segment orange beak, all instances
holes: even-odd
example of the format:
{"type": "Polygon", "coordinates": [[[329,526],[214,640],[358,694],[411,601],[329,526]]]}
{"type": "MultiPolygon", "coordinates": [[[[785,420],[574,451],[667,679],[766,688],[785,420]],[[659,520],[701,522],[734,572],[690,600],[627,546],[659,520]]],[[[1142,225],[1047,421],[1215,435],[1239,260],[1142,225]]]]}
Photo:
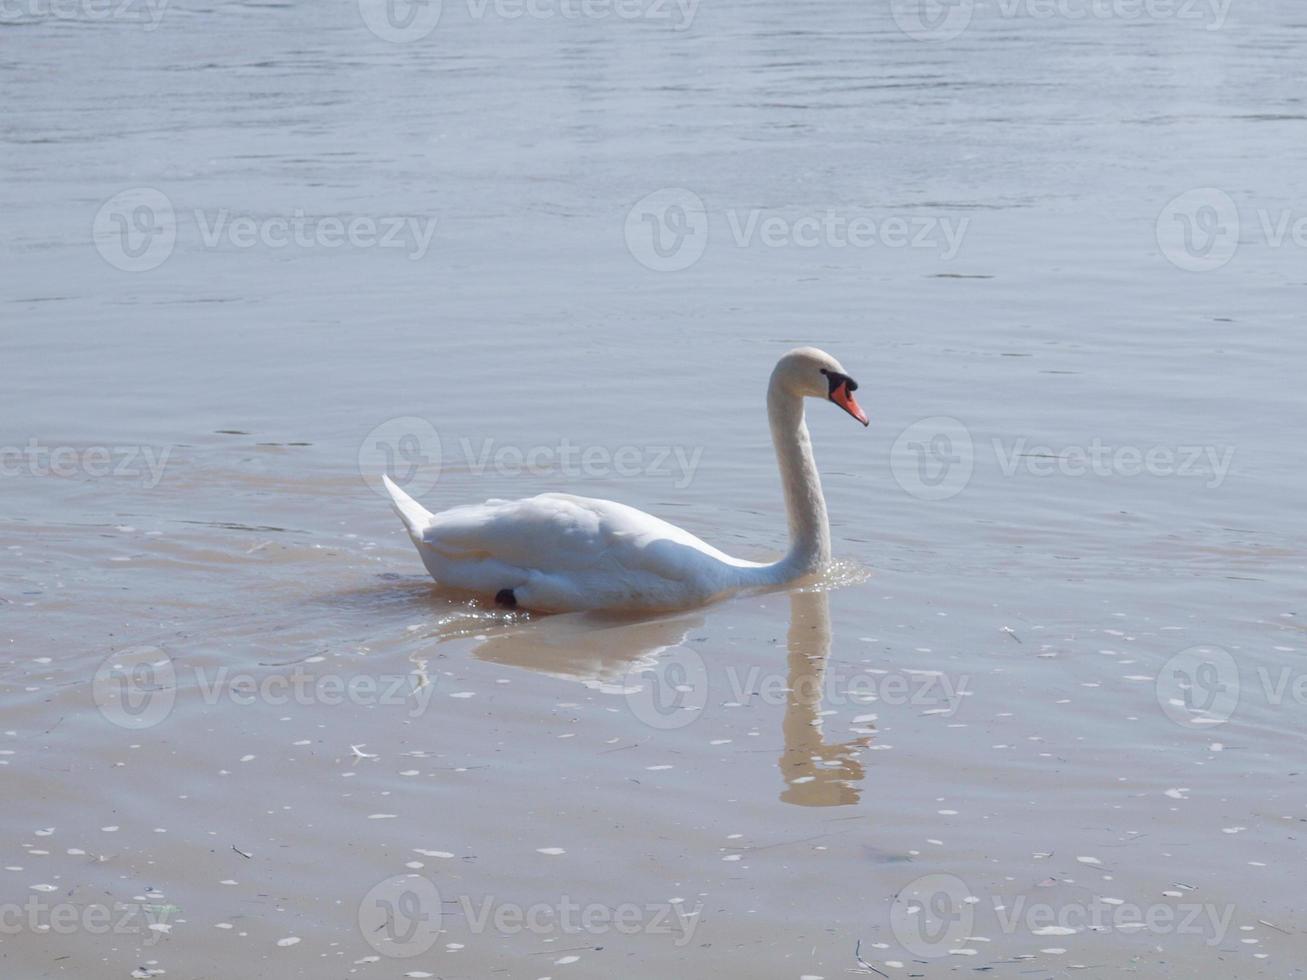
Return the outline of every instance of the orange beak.
{"type": "Polygon", "coordinates": [[[843,381],[831,390],[828,398],[865,426],[869,426],[869,419],[852,394],[849,390],[849,385],[848,381],[843,381]]]}

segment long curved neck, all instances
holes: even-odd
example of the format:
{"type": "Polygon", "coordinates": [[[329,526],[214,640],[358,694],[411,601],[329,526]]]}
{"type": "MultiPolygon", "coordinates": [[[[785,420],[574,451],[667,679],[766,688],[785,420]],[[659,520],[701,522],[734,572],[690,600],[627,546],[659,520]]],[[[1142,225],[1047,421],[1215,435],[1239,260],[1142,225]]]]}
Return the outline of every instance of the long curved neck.
{"type": "Polygon", "coordinates": [[[831,551],[828,517],[820,480],[812,452],[810,436],[805,422],[802,398],[790,392],[773,375],[767,393],[768,414],[786,502],[791,542],[790,552],[774,567],[788,579],[814,571],[829,563],[831,551]]]}

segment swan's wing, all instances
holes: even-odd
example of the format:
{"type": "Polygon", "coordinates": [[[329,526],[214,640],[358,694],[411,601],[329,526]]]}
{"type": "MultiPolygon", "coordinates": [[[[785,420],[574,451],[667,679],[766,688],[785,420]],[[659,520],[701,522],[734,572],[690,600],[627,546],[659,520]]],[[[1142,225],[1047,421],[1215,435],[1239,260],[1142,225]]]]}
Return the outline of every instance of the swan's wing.
{"type": "Polygon", "coordinates": [[[517,500],[488,500],[484,504],[460,506],[433,515],[421,536],[423,544],[450,560],[491,559],[523,569],[545,569],[551,572],[579,571],[601,568],[637,570],[675,577],[695,555],[732,565],[741,564],[685,530],[639,510],[612,501],[555,493],[517,500]]]}

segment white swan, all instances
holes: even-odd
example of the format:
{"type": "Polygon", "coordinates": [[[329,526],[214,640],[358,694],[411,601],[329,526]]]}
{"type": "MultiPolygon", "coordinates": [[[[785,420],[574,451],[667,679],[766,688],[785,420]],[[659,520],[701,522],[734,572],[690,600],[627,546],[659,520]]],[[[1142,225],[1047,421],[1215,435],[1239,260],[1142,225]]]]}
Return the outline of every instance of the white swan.
{"type": "Polygon", "coordinates": [[[826,507],[804,417],[803,397],[817,397],[833,401],[865,426],[869,420],[852,395],[858,386],[833,357],[815,348],[797,348],[782,357],[772,372],[767,393],[767,409],[787,505],[791,546],[786,556],[770,564],[732,558],[686,531],[649,514],[613,501],[553,492],[519,500],[491,500],[431,514],[385,476],[383,481],[429,573],[440,585],[494,597],[499,604],[544,612],[587,610],[666,610],[692,607],[746,589],[783,584],[823,568],[830,561],[830,537],[826,507]]]}

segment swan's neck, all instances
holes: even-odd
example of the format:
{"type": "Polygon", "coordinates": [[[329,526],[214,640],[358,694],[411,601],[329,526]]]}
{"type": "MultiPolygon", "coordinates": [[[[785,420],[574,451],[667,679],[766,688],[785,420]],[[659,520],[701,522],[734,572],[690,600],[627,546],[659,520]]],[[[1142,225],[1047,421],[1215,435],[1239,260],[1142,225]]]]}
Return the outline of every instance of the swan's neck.
{"type": "Polygon", "coordinates": [[[831,551],[828,517],[821,485],[813,455],[809,433],[804,418],[803,399],[786,390],[774,376],[768,390],[768,414],[786,502],[791,543],[790,551],[775,567],[785,580],[818,570],[829,562],[831,551]]]}

